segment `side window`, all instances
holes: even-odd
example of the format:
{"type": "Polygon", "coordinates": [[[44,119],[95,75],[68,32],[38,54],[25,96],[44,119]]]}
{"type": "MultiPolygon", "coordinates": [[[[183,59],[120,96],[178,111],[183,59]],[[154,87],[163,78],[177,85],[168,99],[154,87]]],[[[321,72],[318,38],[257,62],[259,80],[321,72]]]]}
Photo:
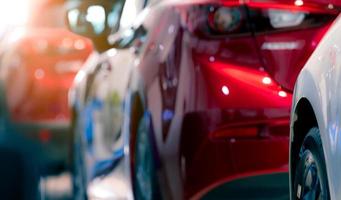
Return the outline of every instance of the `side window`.
{"type": "Polygon", "coordinates": [[[106,38],[108,34],[112,33],[117,32],[119,28],[119,24],[123,10],[124,4],[124,0],[117,0],[113,2],[109,1],[100,2],[96,3],[87,2],[81,3],[69,3],[67,13],[67,18],[69,27],[72,32],[90,37],[96,37],[103,36],[103,34],[106,38]]]}

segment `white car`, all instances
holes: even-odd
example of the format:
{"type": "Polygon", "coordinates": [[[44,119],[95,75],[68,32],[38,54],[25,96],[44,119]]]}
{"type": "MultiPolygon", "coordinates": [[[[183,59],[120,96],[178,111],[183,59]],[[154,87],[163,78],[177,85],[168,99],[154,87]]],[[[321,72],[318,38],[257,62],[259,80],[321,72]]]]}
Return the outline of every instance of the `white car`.
{"type": "Polygon", "coordinates": [[[73,113],[73,145],[73,161],[72,165],[73,179],[73,191],[75,199],[133,199],[131,190],[129,160],[125,155],[124,144],[129,142],[129,135],[121,133],[121,126],[123,119],[124,100],[135,58],[143,47],[145,37],[147,33],[142,23],[150,6],[156,4],[160,0],[131,0],[109,1],[105,0],[93,1],[79,1],[69,0],[67,18],[69,27],[73,32],[90,38],[97,50],[91,54],[75,78],[73,86],[69,92],[69,103],[73,113]],[[89,21],[88,17],[96,14],[96,16],[89,21]]]}
{"type": "Polygon", "coordinates": [[[340,171],[341,163],[341,16],[340,14],[302,70],[298,78],[293,98],[293,105],[291,117],[290,169],[291,199],[341,199],[341,175],[340,171]]]}

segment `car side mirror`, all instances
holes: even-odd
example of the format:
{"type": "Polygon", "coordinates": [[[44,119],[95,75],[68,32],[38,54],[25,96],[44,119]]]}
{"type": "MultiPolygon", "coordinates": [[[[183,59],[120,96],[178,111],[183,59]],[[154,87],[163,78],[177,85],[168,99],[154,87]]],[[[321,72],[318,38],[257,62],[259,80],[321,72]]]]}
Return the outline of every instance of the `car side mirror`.
{"type": "Polygon", "coordinates": [[[136,27],[131,27],[124,29],[117,33],[110,35],[108,38],[109,43],[116,47],[117,48],[124,48],[133,47],[134,53],[138,54],[140,49],[143,45],[146,39],[147,31],[144,27],[145,26],[141,25],[136,27]]]}
{"type": "Polygon", "coordinates": [[[108,43],[107,38],[111,33],[118,31],[119,27],[120,19],[123,8],[124,2],[123,0],[114,1],[100,0],[95,1],[88,0],[79,2],[71,1],[67,4],[66,21],[67,25],[71,31],[77,34],[90,38],[94,44],[95,48],[99,51],[104,51],[110,48],[111,45],[108,43]]]}

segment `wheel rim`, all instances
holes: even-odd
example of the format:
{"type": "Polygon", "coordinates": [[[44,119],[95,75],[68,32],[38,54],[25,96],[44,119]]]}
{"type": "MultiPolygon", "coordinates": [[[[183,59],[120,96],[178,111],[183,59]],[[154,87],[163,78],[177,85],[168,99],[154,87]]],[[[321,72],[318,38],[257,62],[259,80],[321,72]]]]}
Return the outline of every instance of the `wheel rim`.
{"type": "Polygon", "coordinates": [[[309,152],[306,159],[302,182],[302,194],[301,196],[303,200],[316,199],[321,200],[325,199],[324,197],[325,192],[321,184],[321,180],[320,173],[313,155],[309,152]]]}

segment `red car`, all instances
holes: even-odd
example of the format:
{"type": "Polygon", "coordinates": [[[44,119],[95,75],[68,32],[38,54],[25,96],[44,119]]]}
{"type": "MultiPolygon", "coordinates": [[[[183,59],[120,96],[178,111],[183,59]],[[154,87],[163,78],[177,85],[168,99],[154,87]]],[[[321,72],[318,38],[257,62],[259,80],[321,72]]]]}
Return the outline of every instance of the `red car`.
{"type": "Polygon", "coordinates": [[[298,73],[339,12],[339,8],[323,1],[255,1],[188,0],[166,2],[150,8],[146,18],[140,26],[147,31],[145,43],[139,44],[140,52],[136,58],[125,102],[125,120],[123,124],[123,135],[129,135],[125,150],[130,162],[135,199],[197,199],[202,198],[219,199],[271,198],[275,199],[288,198],[288,179],[289,121],[293,87],[298,73]]]}
{"type": "Polygon", "coordinates": [[[6,44],[2,48],[0,75],[1,79],[0,86],[5,102],[6,115],[9,120],[7,124],[15,128],[15,130],[25,135],[43,145],[43,150],[37,154],[42,153],[44,158],[49,163],[53,163],[52,169],[65,167],[66,161],[69,151],[68,149],[71,137],[69,134],[70,116],[70,112],[68,108],[68,91],[76,74],[92,50],[92,44],[89,40],[69,32],[64,25],[64,19],[59,17],[65,15],[62,2],[49,1],[45,1],[34,9],[40,16],[34,14],[26,26],[10,32],[6,38],[6,44]]]}

